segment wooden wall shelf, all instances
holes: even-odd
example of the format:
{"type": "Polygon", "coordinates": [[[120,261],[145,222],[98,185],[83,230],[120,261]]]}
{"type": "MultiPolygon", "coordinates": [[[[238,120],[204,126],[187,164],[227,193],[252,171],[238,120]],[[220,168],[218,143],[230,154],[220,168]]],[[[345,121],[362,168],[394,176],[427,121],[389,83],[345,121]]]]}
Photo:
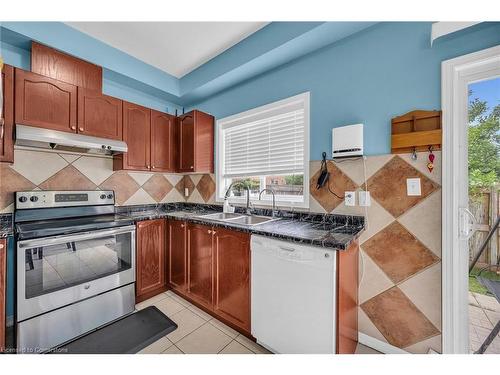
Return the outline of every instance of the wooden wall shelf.
{"type": "Polygon", "coordinates": [[[427,151],[431,146],[433,150],[440,150],[442,141],[441,118],[441,111],[432,111],[416,110],[397,117],[393,118],[391,122],[391,153],[409,153],[415,151],[427,151]]]}

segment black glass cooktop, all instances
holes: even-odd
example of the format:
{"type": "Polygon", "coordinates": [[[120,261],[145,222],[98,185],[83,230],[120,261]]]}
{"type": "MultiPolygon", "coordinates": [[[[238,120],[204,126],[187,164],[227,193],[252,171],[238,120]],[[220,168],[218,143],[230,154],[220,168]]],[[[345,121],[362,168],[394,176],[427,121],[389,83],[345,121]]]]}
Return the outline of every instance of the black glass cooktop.
{"type": "Polygon", "coordinates": [[[44,220],[18,223],[15,226],[16,233],[19,239],[28,239],[84,232],[93,231],[101,229],[112,228],[122,226],[131,225],[135,222],[131,218],[123,215],[110,214],[106,215],[90,216],[78,218],[71,218],[44,220]]]}

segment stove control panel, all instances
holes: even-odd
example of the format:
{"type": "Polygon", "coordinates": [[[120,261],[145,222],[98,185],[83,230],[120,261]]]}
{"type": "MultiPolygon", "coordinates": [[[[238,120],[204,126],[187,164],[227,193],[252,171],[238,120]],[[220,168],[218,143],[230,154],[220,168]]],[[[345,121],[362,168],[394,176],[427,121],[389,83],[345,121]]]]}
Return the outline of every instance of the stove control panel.
{"type": "Polygon", "coordinates": [[[34,191],[16,192],[16,209],[54,208],[61,207],[109,205],[115,203],[115,196],[113,191],[100,191],[96,190],[94,191],[34,191]]]}

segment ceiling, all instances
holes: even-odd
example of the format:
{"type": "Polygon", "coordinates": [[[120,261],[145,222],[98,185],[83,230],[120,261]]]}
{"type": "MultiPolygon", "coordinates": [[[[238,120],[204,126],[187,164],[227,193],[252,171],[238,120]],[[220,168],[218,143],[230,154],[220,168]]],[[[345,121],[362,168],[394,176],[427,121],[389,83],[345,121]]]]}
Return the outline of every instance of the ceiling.
{"type": "Polygon", "coordinates": [[[268,22],[67,22],[68,25],[132,56],[142,61],[158,68],[176,77],[180,78],[213,58],[265,26],[268,22]]]}

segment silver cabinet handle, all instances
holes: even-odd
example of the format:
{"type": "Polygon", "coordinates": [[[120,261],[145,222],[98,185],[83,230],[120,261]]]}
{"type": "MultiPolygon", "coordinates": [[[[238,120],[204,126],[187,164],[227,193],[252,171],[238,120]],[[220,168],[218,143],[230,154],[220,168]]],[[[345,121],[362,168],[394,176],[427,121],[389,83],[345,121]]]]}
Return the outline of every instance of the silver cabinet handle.
{"type": "Polygon", "coordinates": [[[297,249],[285,247],[279,246],[280,249],[286,251],[291,252],[293,252],[297,249]]]}

